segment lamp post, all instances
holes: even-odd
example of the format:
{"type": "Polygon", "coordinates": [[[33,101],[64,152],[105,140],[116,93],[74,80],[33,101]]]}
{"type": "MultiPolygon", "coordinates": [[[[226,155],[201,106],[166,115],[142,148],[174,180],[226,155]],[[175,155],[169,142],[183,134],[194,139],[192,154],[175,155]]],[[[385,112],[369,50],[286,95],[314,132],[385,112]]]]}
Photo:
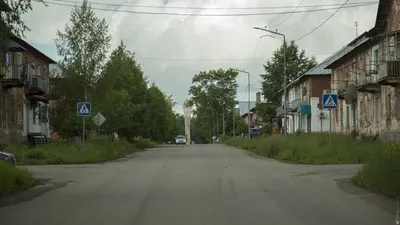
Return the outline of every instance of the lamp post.
{"type": "Polygon", "coordinates": [[[284,134],[287,135],[287,80],[286,71],[287,67],[286,62],[286,44],[285,35],[276,31],[272,31],[265,28],[256,27],[252,27],[255,29],[260,30],[274,34],[279,35],[283,37],[284,56],[283,58],[284,62],[284,72],[283,70],[284,76],[284,115],[285,119],[284,120],[284,134]]]}
{"type": "Polygon", "coordinates": [[[237,69],[230,68],[233,70],[239,72],[246,73],[248,76],[248,138],[250,139],[251,132],[250,125],[250,73],[246,71],[237,69]]]}
{"type": "Polygon", "coordinates": [[[186,143],[187,145],[191,144],[191,137],[190,126],[192,110],[192,106],[188,100],[187,99],[184,103],[183,107],[185,122],[185,134],[187,138],[187,142],[186,143]]]}

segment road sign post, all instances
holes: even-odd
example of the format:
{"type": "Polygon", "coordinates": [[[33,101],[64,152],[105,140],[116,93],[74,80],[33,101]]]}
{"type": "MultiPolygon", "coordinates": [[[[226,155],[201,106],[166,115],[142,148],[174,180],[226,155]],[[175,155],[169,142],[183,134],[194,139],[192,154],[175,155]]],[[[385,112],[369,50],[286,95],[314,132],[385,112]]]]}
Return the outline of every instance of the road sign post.
{"type": "Polygon", "coordinates": [[[328,109],[329,111],[329,123],[330,141],[330,147],[332,147],[332,110],[338,108],[338,95],[336,94],[323,94],[322,99],[322,103],[323,109],[328,109]]]}
{"type": "Polygon", "coordinates": [[[93,122],[97,125],[98,140],[99,142],[100,131],[100,127],[106,120],[106,119],[99,111],[93,118],[93,122]]]}
{"type": "Polygon", "coordinates": [[[77,114],[79,117],[83,117],[82,134],[82,146],[84,146],[85,138],[85,117],[87,117],[91,116],[91,103],[89,102],[78,102],[77,105],[77,114]]]}

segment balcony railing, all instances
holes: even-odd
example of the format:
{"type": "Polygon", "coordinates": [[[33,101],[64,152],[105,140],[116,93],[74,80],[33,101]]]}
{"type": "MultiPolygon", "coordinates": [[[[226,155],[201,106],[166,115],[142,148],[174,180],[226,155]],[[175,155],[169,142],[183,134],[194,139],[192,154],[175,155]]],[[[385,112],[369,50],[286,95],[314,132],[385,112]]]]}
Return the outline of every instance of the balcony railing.
{"type": "Polygon", "coordinates": [[[298,106],[300,102],[299,99],[296,99],[292,100],[289,104],[289,109],[293,110],[297,109],[298,106]]]}
{"type": "Polygon", "coordinates": [[[29,83],[28,84],[25,88],[25,94],[28,95],[41,95],[45,94],[45,79],[42,77],[38,75],[33,75],[31,78],[29,83]]]}
{"type": "Polygon", "coordinates": [[[400,60],[388,60],[377,66],[377,71],[379,75],[379,80],[385,79],[388,78],[395,78],[400,79],[400,60]]]}
{"type": "Polygon", "coordinates": [[[7,66],[7,68],[2,67],[1,69],[0,67],[0,75],[3,76],[2,84],[5,86],[12,87],[20,87],[24,86],[26,80],[28,68],[27,65],[20,65],[12,64],[7,66]]]}

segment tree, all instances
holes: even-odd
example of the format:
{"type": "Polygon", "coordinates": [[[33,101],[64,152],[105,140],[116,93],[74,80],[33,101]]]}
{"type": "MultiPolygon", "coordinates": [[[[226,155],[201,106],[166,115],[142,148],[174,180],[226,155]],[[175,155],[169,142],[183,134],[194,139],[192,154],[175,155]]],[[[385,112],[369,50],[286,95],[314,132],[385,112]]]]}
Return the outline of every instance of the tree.
{"type": "MultiPolygon", "coordinates": [[[[83,132],[80,127],[81,121],[76,115],[76,103],[79,101],[89,101],[93,99],[91,97],[94,92],[94,85],[100,73],[108,49],[110,44],[110,37],[108,33],[108,25],[105,20],[97,17],[94,12],[88,4],[86,0],[79,6],[75,6],[71,13],[70,24],[65,25],[65,32],[57,31],[56,45],[58,52],[62,59],[59,63],[62,73],[63,78],[60,86],[58,103],[54,110],[54,121],[62,137],[70,137],[74,135],[79,135],[83,132]]],[[[87,129],[90,129],[90,123],[88,123],[87,129]]]]}
{"type": "Polygon", "coordinates": [[[95,85],[94,96],[95,107],[107,117],[107,122],[104,126],[105,134],[112,135],[115,131],[122,137],[129,139],[140,135],[142,131],[142,118],[146,105],[147,80],[142,70],[134,58],[134,54],[128,50],[122,41],[120,45],[112,52],[109,59],[106,63],[104,68],[95,85]]]}
{"type": "MultiPolygon", "coordinates": [[[[7,39],[14,35],[18,37],[25,37],[24,33],[26,30],[30,30],[22,19],[22,15],[32,10],[31,0],[26,0],[12,1],[11,0],[9,6],[4,0],[0,0],[0,53],[6,50],[8,46],[5,44],[7,39]],[[6,12],[1,12],[3,10],[6,12]]],[[[5,62],[4,55],[0,54],[0,68],[5,66],[5,62]]],[[[43,2],[43,0],[37,0],[36,2],[43,2]]]]}
{"type": "Polygon", "coordinates": [[[223,130],[223,126],[222,119],[225,118],[225,122],[230,117],[233,107],[235,100],[237,83],[236,82],[237,72],[229,69],[228,70],[218,69],[219,70],[202,71],[195,75],[192,80],[192,85],[189,90],[189,94],[192,96],[190,100],[195,107],[194,113],[196,116],[196,128],[204,142],[207,142],[210,132],[214,135],[220,135],[223,130]]]}
{"type": "Polygon", "coordinates": [[[261,76],[263,80],[262,85],[263,92],[265,96],[270,102],[275,103],[280,103],[280,96],[276,94],[283,88],[284,79],[283,74],[284,68],[283,59],[286,46],[286,56],[287,68],[286,72],[287,76],[287,85],[317,65],[315,57],[306,57],[304,50],[299,51],[299,47],[295,43],[294,41],[291,41],[289,45],[285,42],[281,47],[274,52],[272,57],[264,66],[265,74],[261,76]]]}

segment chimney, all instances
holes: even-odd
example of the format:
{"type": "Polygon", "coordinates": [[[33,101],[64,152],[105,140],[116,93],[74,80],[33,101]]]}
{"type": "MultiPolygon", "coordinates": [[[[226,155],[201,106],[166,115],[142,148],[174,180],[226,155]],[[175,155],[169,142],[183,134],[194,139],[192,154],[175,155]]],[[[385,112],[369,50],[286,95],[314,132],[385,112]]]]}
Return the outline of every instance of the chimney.
{"type": "Polygon", "coordinates": [[[261,92],[257,92],[256,95],[256,102],[259,103],[261,102],[261,92]]]}

